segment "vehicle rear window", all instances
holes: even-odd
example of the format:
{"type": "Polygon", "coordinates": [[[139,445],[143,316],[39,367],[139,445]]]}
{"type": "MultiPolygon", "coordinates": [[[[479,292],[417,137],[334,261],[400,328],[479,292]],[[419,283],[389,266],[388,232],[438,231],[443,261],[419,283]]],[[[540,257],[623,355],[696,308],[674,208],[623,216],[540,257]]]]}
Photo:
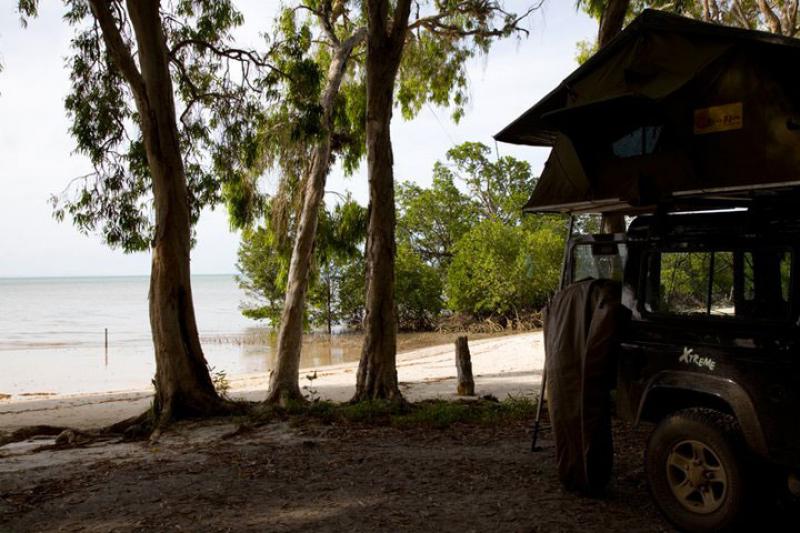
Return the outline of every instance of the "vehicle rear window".
{"type": "Polygon", "coordinates": [[[649,255],[647,261],[647,284],[645,294],[645,307],[647,312],[689,316],[704,316],[755,319],[788,319],[790,314],[791,273],[792,255],[789,249],[767,249],[729,250],[683,250],[654,252],[649,255]]]}

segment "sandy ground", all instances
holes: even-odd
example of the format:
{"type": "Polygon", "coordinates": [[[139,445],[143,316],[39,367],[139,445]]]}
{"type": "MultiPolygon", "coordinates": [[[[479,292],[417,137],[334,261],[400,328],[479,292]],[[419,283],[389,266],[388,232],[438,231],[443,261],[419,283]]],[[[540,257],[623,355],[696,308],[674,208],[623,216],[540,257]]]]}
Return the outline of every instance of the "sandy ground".
{"type": "MultiPolygon", "coordinates": [[[[57,531],[212,531],[336,532],[341,531],[522,532],[671,531],[650,497],[641,458],[650,427],[635,428],[614,422],[615,474],[605,494],[595,499],[567,492],[559,485],[552,436],[545,425],[538,452],[530,452],[530,421],[451,424],[445,428],[325,424],[304,420],[276,421],[243,429],[235,418],[175,424],[155,445],[143,442],[96,441],[78,448],[40,450],[55,439],[38,438],[0,448],[0,532],[57,531]]],[[[478,393],[498,396],[531,394],[539,381],[542,358],[541,334],[535,333],[473,342],[471,346],[478,393]]],[[[140,411],[148,402],[147,392],[4,403],[0,429],[42,422],[80,426],[101,425],[140,411]]],[[[401,355],[398,370],[408,399],[454,398],[453,348],[445,345],[401,355]]],[[[352,392],[354,365],[319,368],[313,386],[324,399],[347,400],[352,392]]],[[[258,399],[264,395],[264,376],[246,376],[233,380],[237,396],[258,399]]],[[[764,531],[794,531],[786,517],[776,514],[764,531]]]]}
{"type": "MultiPolygon", "coordinates": [[[[0,400],[0,430],[9,431],[32,425],[52,425],[89,429],[104,426],[141,413],[150,405],[152,391],[127,391],[113,393],[52,397],[19,401],[0,400]]],[[[501,400],[509,395],[532,395],[538,392],[544,358],[544,353],[541,332],[523,334],[471,341],[470,346],[477,395],[492,394],[501,400]]],[[[398,354],[398,378],[405,397],[412,401],[437,398],[455,399],[456,375],[454,348],[452,344],[446,344],[398,354]]],[[[304,369],[301,373],[301,383],[309,395],[336,401],[346,401],[353,396],[357,363],[344,364],[304,369]]],[[[259,401],[265,396],[268,382],[265,374],[232,376],[229,380],[232,398],[259,401]]]]}
{"type": "Polygon", "coordinates": [[[617,474],[605,497],[592,499],[565,492],[558,483],[553,446],[546,433],[542,452],[530,453],[527,422],[497,427],[456,425],[443,429],[358,428],[310,425],[301,428],[274,423],[237,438],[222,438],[234,425],[213,422],[198,428],[183,426],[165,437],[156,448],[143,443],[106,445],[118,451],[111,457],[86,456],[87,449],[36,453],[43,455],[84,453],[82,460],[64,460],[59,466],[0,473],[0,531],[210,531],[272,531],[276,532],[327,531],[523,532],[670,531],[648,496],[641,465],[642,434],[617,425],[617,474]]]}

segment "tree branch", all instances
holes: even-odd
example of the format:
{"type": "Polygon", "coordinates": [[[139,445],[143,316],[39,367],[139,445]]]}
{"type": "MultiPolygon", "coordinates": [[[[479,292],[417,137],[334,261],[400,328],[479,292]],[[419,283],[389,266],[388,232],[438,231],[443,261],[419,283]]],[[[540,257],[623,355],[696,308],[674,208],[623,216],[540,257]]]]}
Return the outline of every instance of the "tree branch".
{"type": "Polygon", "coordinates": [[[766,0],[757,0],[757,4],[761,12],[765,19],[768,26],[773,33],[782,34],[782,30],[780,18],[775,13],[772,8],[767,2],[766,0]]]}
{"type": "Polygon", "coordinates": [[[400,46],[404,41],[408,30],[411,2],[411,0],[397,0],[397,4],[394,11],[392,19],[392,24],[389,37],[394,47],[400,46]]]}
{"type": "Polygon", "coordinates": [[[114,63],[128,82],[135,98],[139,101],[143,111],[147,107],[147,95],[144,80],[132,56],[129,48],[123,39],[118,27],[110,10],[111,0],[89,0],[92,13],[100,26],[103,39],[114,63]]]}
{"type": "MultiPolygon", "coordinates": [[[[466,16],[474,15],[469,8],[471,2],[462,2],[447,11],[417,19],[409,25],[409,30],[423,28],[436,34],[446,34],[457,37],[479,36],[488,37],[500,37],[511,31],[518,31],[527,34],[527,30],[519,27],[519,23],[541,7],[545,0],[540,0],[537,4],[533,5],[521,15],[507,22],[501,28],[479,28],[472,30],[464,30],[457,26],[443,23],[446,18],[458,14],[466,16]]],[[[487,7],[487,12],[498,13],[507,17],[512,15],[497,6],[487,7]]]]}
{"type": "Polygon", "coordinates": [[[216,55],[237,61],[242,62],[248,61],[261,67],[274,68],[269,62],[259,56],[257,52],[249,50],[230,48],[221,49],[206,41],[195,39],[186,39],[176,43],[169,52],[170,59],[176,57],[178,51],[187,46],[191,45],[212,51],[216,55]]]}

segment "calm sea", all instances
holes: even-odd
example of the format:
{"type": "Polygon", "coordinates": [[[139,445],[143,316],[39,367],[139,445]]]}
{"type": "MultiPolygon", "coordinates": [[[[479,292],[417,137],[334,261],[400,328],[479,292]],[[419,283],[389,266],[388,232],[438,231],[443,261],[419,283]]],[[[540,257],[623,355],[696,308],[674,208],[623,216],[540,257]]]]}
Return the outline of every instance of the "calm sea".
{"type": "MultiPolygon", "coordinates": [[[[60,394],[122,390],[145,387],[149,384],[155,369],[148,319],[148,277],[92,277],[88,278],[54,278],[0,279],[0,394],[51,393],[60,394]],[[107,355],[104,346],[104,332],[107,327],[109,343],[107,355]]],[[[195,276],[193,286],[197,318],[206,357],[210,365],[231,375],[267,371],[272,356],[270,334],[263,326],[242,316],[239,310],[243,295],[232,276],[195,276]]]]}
{"type": "MultiPolygon", "coordinates": [[[[46,395],[122,391],[148,387],[156,370],[149,327],[147,294],[149,285],[148,277],[90,277],[84,278],[0,278],[0,401],[8,394],[14,399],[46,395]],[[108,328],[108,351],[104,344],[104,330],[108,328]]],[[[204,353],[210,366],[228,376],[268,372],[274,366],[277,336],[262,324],[243,317],[239,309],[244,296],[232,275],[196,276],[192,279],[196,314],[204,353]]],[[[301,369],[359,360],[363,337],[359,334],[326,335],[317,333],[303,335],[301,369]]],[[[399,352],[453,342],[457,334],[427,333],[400,333],[397,339],[399,352]]],[[[486,335],[472,334],[471,338],[480,338],[486,335]]]]}

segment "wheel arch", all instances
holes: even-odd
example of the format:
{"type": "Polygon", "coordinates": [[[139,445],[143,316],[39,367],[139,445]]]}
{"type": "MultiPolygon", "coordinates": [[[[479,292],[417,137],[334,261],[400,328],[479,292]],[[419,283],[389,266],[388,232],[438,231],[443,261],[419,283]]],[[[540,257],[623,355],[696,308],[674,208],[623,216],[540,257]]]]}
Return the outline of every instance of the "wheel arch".
{"type": "Polygon", "coordinates": [[[674,371],[664,371],[656,375],[649,381],[641,398],[636,417],[637,424],[643,421],[656,422],[670,413],[682,409],[694,407],[707,407],[731,414],[736,417],[748,446],[759,455],[768,456],[768,450],[764,434],[751,398],[742,386],[730,379],[690,372],[674,371]]]}

